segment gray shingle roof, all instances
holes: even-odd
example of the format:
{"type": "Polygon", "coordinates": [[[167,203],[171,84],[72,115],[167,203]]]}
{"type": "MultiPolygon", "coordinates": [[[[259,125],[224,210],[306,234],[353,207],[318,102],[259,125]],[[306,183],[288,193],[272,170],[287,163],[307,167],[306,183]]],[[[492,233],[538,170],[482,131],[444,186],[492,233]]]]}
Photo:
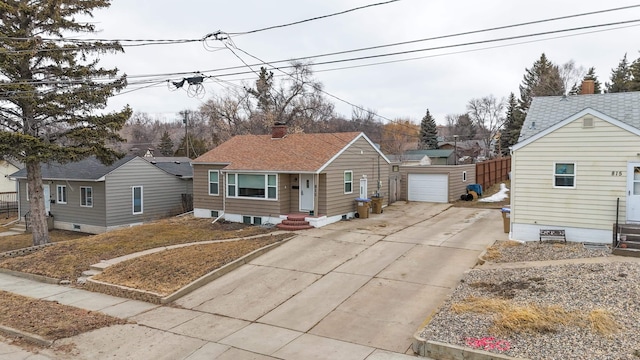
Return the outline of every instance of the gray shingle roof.
{"type": "MultiPolygon", "coordinates": [[[[136,157],[133,155],[128,155],[108,166],[103,164],[94,156],[75,162],[65,164],[61,164],[56,162],[41,165],[42,177],[45,180],[54,180],[58,179],[73,180],[80,180],[95,181],[101,178],[136,157]]],[[[26,178],[27,174],[26,167],[11,175],[11,177],[18,178],[26,178]]]]}
{"type": "Polygon", "coordinates": [[[518,142],[523,141],[588,108],[593,109],[633,127],[640,129],[640,92],[628,92],[626,93],[616,93],[569,96],[565,97],[561,96],[538,97],[534,98],[522,127],[518,142]]]}
{"type": "Polygon", "coordinates": [[[192,159],[185,157],[142,157],[146,160],[152,164],[170,174],[184,178],[193,178],[193,171],[192,167],[190,163],[192,159]]]}
{"type": "Polygon", "coordinates": [[[412,155],[421,156],[421,158],[425,156],[429,156],[431,158],[447,158],[453,154],[454,150],[450,149],[431,149],[429,150],[413,150],[407,151],[406,150],[405,155],[412,155]]]}

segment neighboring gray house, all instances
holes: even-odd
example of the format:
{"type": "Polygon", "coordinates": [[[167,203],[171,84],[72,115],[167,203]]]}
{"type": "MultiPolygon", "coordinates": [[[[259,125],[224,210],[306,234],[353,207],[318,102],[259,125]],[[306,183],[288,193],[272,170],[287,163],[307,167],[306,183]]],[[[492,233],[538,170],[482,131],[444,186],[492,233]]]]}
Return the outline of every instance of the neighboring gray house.
{"type": "MultiPolygon", "coordinates": [[[[77,162],[66,164],[42,164],[42,173],[45,195],[50,201],[46,202],[47,211],[54,217],[54,228],[92,233],[101,233],[117,228],[140,224],[144,222],[184,212],[183,197],[191,192],[192,172],[189,174],[190,164],[186,161],[177,160],[153,162],[136,156],[126,156],[109,166],[103,165],[95,156],[77,162]]],[[[18,196],[20,218],[29,213],[29,200],[26,181],[26,170],[22,169],[11,176],[19,182],[18,196]]]]}
{"type": "Polygon", "coordinates": [[[446,149],[432,149],[428,150],[410,150],[401,155],[393,155],[389,156],[390,161],[401,162],[403,166],[422,165],[454,165],[455,163],[454,150],[446,149]]]}

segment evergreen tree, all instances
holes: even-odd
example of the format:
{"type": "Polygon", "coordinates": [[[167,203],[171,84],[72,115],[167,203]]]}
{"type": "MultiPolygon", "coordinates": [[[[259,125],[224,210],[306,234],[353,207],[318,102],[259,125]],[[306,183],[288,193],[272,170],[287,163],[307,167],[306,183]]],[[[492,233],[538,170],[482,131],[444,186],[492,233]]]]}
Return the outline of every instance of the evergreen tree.
{"type": "Polygon", "coordinates": [[[613,69],[611,73],[610,82],[605,83],[606,88],[605,92],[610,93],[625,92],[630,91],[631,75],[631,69],[628,62],[626,52],[624,56],[620,61],[617,68],[613,69]]]}
{"type": "Polygon", "coordinates": [[[525,115],[529,108],[533,97],[538,96],[557,96],[565,94],[565,86],[560,74],[558,66],[549,61],[543,52],[540,58],[536,61],[530,69],[525,69],[525,73],[522,83],[519,88],[520,92],[519,106],[520,110],[525,115]]]}
{"type": "Polygon", "coordinates": [[[438,143],[437,124],[427,108],[426,114],[423,118],[420,127],[420,149],[438,149],[438,143]]]}
{"type": "Polygon", "coordinates": [[[632,91],[640,91],[640,58],[637,58],[632,64],[630,69],[631,75],[631,79],[629,85],[629,90],[632,91]]]}
{"type": "Polygon", "coordinates": [[[171,156],[173,153],[173,143],[167,131],[165,131],[162,136],[158,148],[159,151],[162,156],[171,156]]]}
{"type": "MultiPolygon", "coordinates": [[[[203,138],[195,137],[190,132],[188,135],[188,148],[189,146],[188,157],[194,159],[208,151],[208,147],[206,142],[203,138]]],[[[187,156],[185,138],[184,135],[180,142],[180,146],[173,155],[182,157],[187,156]]]]}
{"type": "Polygon", "coordinates": [[[509,155],[510,151],[509,148],[517,143],[520,133],[522,125],[524,119],[518,107],[518,103],[513,92],[509,96],[507,103],[507,108],[506,117],[503,129],[500,136],[500,146],[502,155],[509,155]]]}
{"type": "Polygon", "coordinates": [[[119,42],[70,40],[80,38],[76,34],[96,34],[95,23],[76,20],[80,17],[91,16],[94,10],[110,7],[110,0],[59,0],[37,1],[9,0],[0,2],[0,94],[0,154],[12,156],[25,164],[30,202],[30,221],[34,245],[49,243],[45,204],[42,177],[40,164],[54,161],[64,163],[78,160],[94,155],[103,162],[109,164],[122,155],[106,145],[123,139],[117,134],[132,113],[128,106],[119,112],[105,114],[94,111],[105,107],[110,96],[126,86],[125,76],[118,77],[118,69],[106,69],[98,66],[98,56],[107,53],[123,52],[119,42]]]}
{"type": "MultiPolygon", "coordinates": [[[[583,83],[586,80],[590,80],[594,81],[594,94],[601,94],[602,92],[602,85],[599,81],[596,74],[595,73],[595,69],[594,67],[590,67],[587,72],[583,79],[583,83]]],[[[572,87],[571,92],[570,90],[570,95],[577,95],[581,94],[582,90],[582,84],[580,84],[572,87]]]]}

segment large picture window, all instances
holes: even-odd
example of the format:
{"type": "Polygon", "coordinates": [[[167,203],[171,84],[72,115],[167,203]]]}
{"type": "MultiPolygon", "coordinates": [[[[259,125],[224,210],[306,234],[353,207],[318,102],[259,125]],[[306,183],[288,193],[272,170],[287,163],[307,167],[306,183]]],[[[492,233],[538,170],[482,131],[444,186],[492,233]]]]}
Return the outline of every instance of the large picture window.
{"type": "Polygon", "coordinates": [[[576,167],[574,163],[554,163],[554,187],[575,188],[576,167]]]}
{"type": "Polygon", "coordinates": [[[143,212],[143,187],[141,186],[136,186],[132,187],[132,204],[133,214],[142,214],[143,212]]]}
{"type": "Polygon", "coordinates": [[[209,173],[209,195],[219,195],[219,171],[215,170],[210,170],[209,173]]]}
{"type": "Polygon", "coordinates": [[[277,199],[277,175],[273,174],[227,174],[227,197],[242,197],[264,199],[277,199]]]}
{"type": "Polygon", "coordinates": [[[80,206],[85,207],[91,207],[93,206],[93,202],[92,187],[80,187],[80,195],[81,197],[80,206]]]}
{"type": "Polygon", "coordinates": [[[347,194],[351,194],[353,191],[353,171],[345,171],[344,174],[344,193],[347,194]]]}

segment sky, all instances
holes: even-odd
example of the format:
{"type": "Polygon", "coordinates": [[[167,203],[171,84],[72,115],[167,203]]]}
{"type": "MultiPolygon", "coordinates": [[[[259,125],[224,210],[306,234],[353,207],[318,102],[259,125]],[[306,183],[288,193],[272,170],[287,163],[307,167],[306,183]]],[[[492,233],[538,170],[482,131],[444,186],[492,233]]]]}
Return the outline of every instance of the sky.
{"type": "MultiPolygon", "coordinates": [[[[640,22],[465,46],[454,45],[631,20],[640,20],[640,7],[530,25],[325,57],[312,57],[317,55],[442,36],[640,4],[640,1],[550,0],[527,1],[475,0],[401,0],[304,23],[242,35],[231,36],[237,57],[219,41],[127,47],[124,53],[102,56],[100,66],[117,68],[128,76],[131,84],[123,93],[110,99],[107,110],[117,110],[128,104],[137,112],[143,112],[165,121],[176,121],[180,110],[196,110],[209,98],[222,95],[235,86],[252,86],[257,76],[252,73],[221,77],[224,73],[249,71],[245,64],[258,64],[257,58],[267,63],[310,56],[315,79],[322,83],[326,92],[346,102],[330,97],[338,114],[350,119],[354,105],[375,111],[383,122],[406,118],[418,124],[428,108],[439,124],[444,124],[446,115],[464,113],[469,100],[490,95],[501,98],[517,92],[526,68],[530,68],[543,52],[557,65],[572,61],[586,70],[593,66],[601,83],[608,81],[611,71],[627,52],[630,62],[640,57],[638,38],[640,22]],[[203,84],[204,93],[194,96],[183,88],[176,91],[169,89],[167,80],[176,81],[195,75],[198,71],[223,81],[207,78],[203,84]],[[411,53],[323,65],[319,62],[407,51],[411,53]],[[218,69],[237,66],[244,68],[222,71],[218,69]],[[141,84],[142,79],[155,82],[141,84]],[[447,48],[420,51],[438,47],[447,48]]],[[[304,20],[381,2],[386,0],[276,0],[272,1],[254,0],[216,1],[208,0],[113,0],[111,7],[95,11],[91,20],[100,32],[83,38],[172,40],[179,39],[200,39],[213,32],[238,33],[304,20]]]]}

